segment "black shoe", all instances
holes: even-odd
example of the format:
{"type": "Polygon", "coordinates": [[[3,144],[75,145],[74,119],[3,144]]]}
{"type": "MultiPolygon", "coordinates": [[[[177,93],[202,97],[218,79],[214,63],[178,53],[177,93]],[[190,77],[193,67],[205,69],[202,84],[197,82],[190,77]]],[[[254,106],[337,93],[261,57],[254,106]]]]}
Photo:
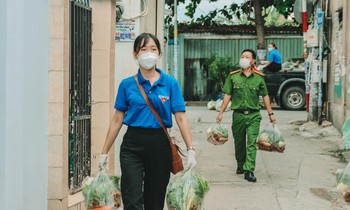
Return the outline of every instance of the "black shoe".
{"type": "Polygon", "coordinates": [[[256,177],[255,177],[253,172],[249,171],[245,173],[244,176],[245,179],[250,182],[256,182],[257,181],[256,177]]]}
{"type": "Polygon", "coordinates": [[[239,166],[236,170],[236,174],[243,174],[244,173],[244,169],[240,167],[239,166]]]}

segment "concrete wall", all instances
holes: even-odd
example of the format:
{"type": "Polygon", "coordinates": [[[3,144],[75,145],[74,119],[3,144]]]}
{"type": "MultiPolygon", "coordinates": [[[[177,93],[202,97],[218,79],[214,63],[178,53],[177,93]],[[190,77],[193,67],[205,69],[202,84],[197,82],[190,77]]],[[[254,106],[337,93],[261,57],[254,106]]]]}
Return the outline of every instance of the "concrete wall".
{"type": "Polygon", "coordinates": [[[48,107],[49,111],[48,120],[48,151],[49,155],[48,160],[48,173],[49,177],[48,182],[48,204],[47,208],[51,210],[67,209],[69,192],[68,194],[68,127],[69,105],[69,6],[70,0],[51,0],[50,3],[49,17],[50,31],[50,52],[48,72],[49,86],[48,107]]]}
{"type": "MultiPolygon", "coordinates": [[[[141,12],[141,0],[136,1],[134,0],[123,0],[124,8],[124,12],[122,18],[127,19],[133,17],[138,17],[133,19],[136,23],[135,32],[137,36],[143,32],[147,32],[155,34],[159,39],[162,44],[163,40],[163,23],[164,19],[163,14],[163,8],[164,0],[151,0],[147,1],[148,5],[148,11],[146,15],[140,17],[138,16],[141,12]]],[[[116,63],[115,70],[115,74],[116,88],[122,79],[133,74],[137,73],[138,66],[133,57],[133,40],[129,41],[115,41],[115,59],[116,63]]],[[[161,58],[156,66],[161,66],[161,58]]]]}
{"type": "MultiPolygon", "coordinates": [[[[115,67],[115,47],[114,43],[115,27],[115,1],[106,1],[94,0],[91,2],[92,12],[92,20],[93,26],[92,39],[93,43],[92,48],[92,125],[92,142],[91,147],[92,159],[91,163],[93,172],[97,172],[97,159],[101,153],[109,125],[109,122],[114,112],[113,108],[115,95],[114,71],[115,67]]],[[[114,159],[110,157],[109,162],[110,170],[113,171],[114,167],[114,159]]],[[[109,154],[113,157],[114,155],[114,149],[112,148],[109,154]]]]}
{"type": "MultiPolygon", "coordinates": [[[[141,1],[129,0],[124,0],[123,2],[125,11],[124,12],[122,18],[127,18],[136,17],[138,18],[134,18],[136,25],[135,30],[136,36],[144,32],[148,32],[157,35],[161,43],[163,42],[163,20],[164,22],[163,13],[163,8],[164,0],[151,0],[147,1],[148,5],[148,11],[146,15],[138,17],[141,11],[141,1]]],[[[129,41],[115,41],[115,56],[116,66],[115,70],[116,88],[122,79],[133,74],[137,73],[138,66],[133,57],[133,40],[129,41]]],[[[161,66],[161,58],[156,66],[161,66]]]]}
{"type": "Polygon", "coordinates": [[[328,61],[329,63],[328,68],[327,94],[328,92],[328,116],[338,130],[341,131],[341,128],[345,119],[350,116],[350,97],[348,89],[350,88],[349,74],[350,52],[350,47],[348,43],[349,42],[348,38],[350,34],[350,29],[349,25],[350,21],[350,17],[348,13],[350,12],[350,3],[346,0],[340,0],[336,1],[330,1],[329,8],[329,16],[331,24],[330,39],[328,42],[331,48],[331,52],[328,61]],[[343,22],[342,27],[339,27],[338,20],[338,11],[343,10],[343,22]]]}
{"type": "Polygon", "coordinates": [[[0,194],[0,202],[3,209],[47,209],[48,154],[47,149],[48,130],[47,126],[48,114],[48,77],[47,73],[49,56],[49,35],[48,12],[48,2],[44,0],[33,1],[19,0],[15,1],[9,0],[2,0],[0,4],[0,80],[0,111],[1,115],[0,122],[0,194]]]}
{"type": "Polygon", "coordinates": [[[341,58],[341,62],[343,67],[343,71],[345,71],[344,76],[344,81],[345,85],[344,86],[344,113],[345,111],[344,120],[338,125],[337,123],[337,127],[340,129],[346,119],[350,117],[350,64],[350,45],[349,41],[350,33],[350,2],[347,0],[343,0],[343,34],[342,41],[343,49],[341,58]]]}
{"type": "MultiPolygon", "coordinates": [[[[5,151],[6,141],[6,121],[5,116],[0,119],[0,203],[5,203],[6,199],[5,194],[6,194],[5,183],[6,174],[5,171],[6,161],[5,159],[6,155],[5,151]]],[[[1,47],[0,50],[0,98],[5,99],[6,97],[6,47],[1,47]]],[[[6,15],[7,17],[7,1],[0,1],[0,46],[6,46],[7,33],[5,33],[7,26],[6,15]]],[[[0,100],[0,116],[4,116],[6,112],[6,100],[1,100],[0,100]]]]}

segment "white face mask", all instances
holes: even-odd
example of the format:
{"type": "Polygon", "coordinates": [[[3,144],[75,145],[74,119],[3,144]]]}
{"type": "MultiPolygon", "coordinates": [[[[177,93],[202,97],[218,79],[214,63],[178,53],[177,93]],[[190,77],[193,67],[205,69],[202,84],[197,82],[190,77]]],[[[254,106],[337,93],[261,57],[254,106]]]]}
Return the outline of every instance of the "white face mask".
{"type": "Polygon", "coordinates": [[[146,52],[141,54],[140,54],[137,59],[140,66],[147,70],[149,70],[156,65],[157,62],[159,57],[157,54],[150,52],[146,52]]]}
{"type": "Polygon", "coordinates": [[[251,65],[250,64],[250,60],[245,58],[241,58],[240,61],[240,66],[244,69],[246,69],[250,67],[251,65]]]}

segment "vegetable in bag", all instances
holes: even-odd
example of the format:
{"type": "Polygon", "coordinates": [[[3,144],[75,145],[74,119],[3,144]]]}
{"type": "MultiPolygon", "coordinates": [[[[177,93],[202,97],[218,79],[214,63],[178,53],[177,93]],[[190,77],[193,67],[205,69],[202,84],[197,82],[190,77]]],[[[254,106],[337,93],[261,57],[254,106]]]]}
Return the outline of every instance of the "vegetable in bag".
{"type": "Polygon", "coordinates": [[[200,210],[203,204],[204,198],[209,189],[209,185],[207,181],[201,176],[193,171],[193,169],[190,169],[172,177],[167,188],[166,202],[169,210],[200,210]]]}
{"type": "Polygon", "coordinates": [[[102,169],[96,173],[93,177],[86,177],[83,181],[82,188],[82,192],[85,200],[85,204],[87,209],[96,210],[112,210],[112,208],[117,208],[121,206],[121,197],[119,181],[119,176],[111,176],[107,175],[106,170],[102,169]]]}
{"type": "Polygon", "coordinates": [[[275,151],[283,153],[285,149],[285,141],[277,126],[278,125],[272,125],[274,126],[268,125],[270,126],[266,126],[262,131],[261,130],[257,139],[257,145],[260,150],[271,151],[275,151]]]}
{"type": "Polygon", "coordinates": [[[337,190],[342,193],[343,197],[346,202],[350,202],[350,162],[349,162],[344,170],[339,170],[336,172],[337,184],[337,190]]]}
{"type": "Polygon", "coordinates": [[[224,127],[220,124],[218,124],[214,127],[208,128],[206,133],[207,135],[207,141],[215,145],[224,144],[228,139],[228,129],[224,127]]]}

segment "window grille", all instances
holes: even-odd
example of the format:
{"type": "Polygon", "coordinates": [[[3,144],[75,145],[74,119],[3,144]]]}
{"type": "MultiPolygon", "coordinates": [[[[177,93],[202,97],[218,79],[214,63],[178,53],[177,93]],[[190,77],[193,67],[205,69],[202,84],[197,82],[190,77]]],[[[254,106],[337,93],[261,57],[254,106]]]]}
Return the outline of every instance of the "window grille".
{"type": "Polygon", "coordinates": [[[85,177],[90,175],[91,169],[91,84],[91,46],[92,42],[91,35],[92,30],[91,15],[91,9],[89,6],[89,1],[80,0],[76,0],[70,2],[70,82],[69,96],[70,94],[69,108],[69,189],[72,194],[80,190],[82,182],[85,177]]]}

